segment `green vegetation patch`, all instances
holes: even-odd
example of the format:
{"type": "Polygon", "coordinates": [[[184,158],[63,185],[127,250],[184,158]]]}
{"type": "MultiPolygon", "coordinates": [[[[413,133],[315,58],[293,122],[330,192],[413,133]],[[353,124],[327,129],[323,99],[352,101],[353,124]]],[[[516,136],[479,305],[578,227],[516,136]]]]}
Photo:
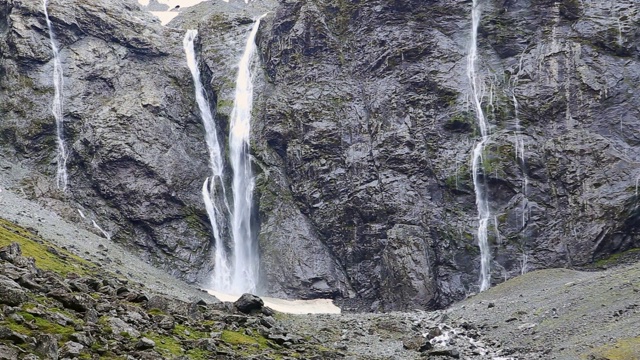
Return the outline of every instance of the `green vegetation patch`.
{"type": "Polygon", "coordinates": [[[616,265],[621,263],[627,258],[635,256],[640,256],[640,248],[634,248],[629,250],[611,255],[605,258],[596,261],[594,265],[597,267],[607,267],[616,265]]]}
{"type": "Polygon", "coordinates": [[[148,314],[154,316],[161,315],[165,315],[167,314],[163,311],[157,308],[153,308],[147,311],[148,314]]]}
{"type": "Polygon", "coordinates": [[[594,350],[591,354],[592,359],[594,354],[597,359],[616,360],[640,359],[640,336],[635,338],[625,339],[620,340],[614,344],[604,346],[594,350]]]}
{"type": "Polygon", "coordinates": [[[29,336],[34,336],[37,332],[54,335],[58,335],[60,340],[58,345],[61,345],[70,339],[70,335],[75,332],[74,326],[64,326],[50,321],[44,318],[22,311],[18,311],[17,314],[21,316],[27,322],[31,324],[31,327],[35,326],[38,330],[33,330],[25,325],[24,323],[19,323],[10,318],[4,321],[0,321],[0,325],[6,326],[8,328],[17,333],[29,336]]]}
{"type": "Polygon", "coordinates": [[[175,335],[181,338],[195,340],[208,337],[209,336],[205,332],[199,331],[181,324],[175,324],[173,331],[175,335]]]}
{"type": "Polygon", "coordinates": [[[251,345],[258,344],[258,341],[252,337],[240,332],[228,330],[224,330],[222,333],[221,338],[223,341],[231,345],[251,345]]]}
{"type": "Polygon", "coordinates": [[[206,360],[212,358],[212,356],[211,352],[205,350],[199,349],[192,349],[186,352],[186,354],[189,359],[194,360],[206,360]]]}
{"type": "Polygon", "coordinates": [[[156,346],[155,347],[162,355],[167,356],[179,356],[183,354],[184,350],[181,346],[179,341],[174,338],[170,336],[161,335],[156,333],[145,333],[144,336],[154,341],[156,346]]]}
{"type": "Polygon", "coordinates": [[[82,275],[89,274],[95,266],[89,262],[65,250],[55,247],[28,230],[3,219],[0,219],[0,247],[8,246],[12,243],[18,243],[21,248],[23,256],[34,258],[38,268],[47,271],[52,271],[66,277],[68,273],[76,273],[82,275]]]}

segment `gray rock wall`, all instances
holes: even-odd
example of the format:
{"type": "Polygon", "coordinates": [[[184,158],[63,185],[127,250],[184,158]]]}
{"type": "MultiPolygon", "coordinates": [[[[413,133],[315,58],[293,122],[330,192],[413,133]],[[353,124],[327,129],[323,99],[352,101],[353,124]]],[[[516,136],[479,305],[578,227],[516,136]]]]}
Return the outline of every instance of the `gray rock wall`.
{"type": "MultiPolygon", "coordinates": [[[[478,139],[466,72],[470,29],[471,2],[441,1],[373,1],[361,2],[303,1],[283,3],[260,41],[268,84],[265,109],[258,119],[257,157],[268,159],[287,177],[289,188],[279,198],[290,197],[343,267],[356,296],[356,307],[377,310],[441,306],[477,290],[479,258],[475,237],[477,213],[470,166],[472,149],[478,139]]],[[[478,66],[484,85],[483,108],[491,124],[491,139],[485,151],[483,178],[488,185],[493,221],[490,232],[493,283],[529,270],[548,267],[581,266],[609,253],[637,246],[635,181],[638,177],[637,119],[640,99],[637,95],[639,41],[637,27],[640,18],[633,0],[611,3],[562,1],[482,1],[478,66]],[[524,143],[524,162],[516,153],[517,143],[524,143]]]]}
{"type": "Polygon", "coordinates": [[[14,187],[49,204],[79,223],[91,225],[90,220],[81,219],[75,208],[79,208],[113,236],[113,240],[131,245],[142,257],[173,274],[194,282],[208,267],[209,229],[199,190],[207,172],[207,157],[203,137],[203,132],[193,94],[192,82],[182,50],[182,32],[161,27],[158,21],[132,1],[50,2],[49,11],[60,49],[64,78],[64,108],[66,145],[70,154],[68,165],[70,183],[67,193],[62,193],[55,188],[55,123],[50,111],[53,94],[52,76],[53,62],[41,0],[1,1],[4,36],[0,39],[2,79],[0,87],[2,150],[3,158],[13,158],[31,170],[26,176],[16,179],[14,187]]]}
{"type": "MultiPolygon", "coordinates": [[[[0,155],[17,166],[3,168],[3,176],[14,179],[13,186],[82,222],[74,208],[80,207],[114,234],[114,240],[132,245],[142,257],[177,276],[191,281],[202,280],[210,269],[210,229],[199,190],[208,172],[204,135],[181,45],[185,28],[197,28],[201,71],[223,140],[227,135],[237,63],[254,17],[272,9],[260,28],[252,141],[256,180],[256,229],[260,243],[263,292],[273,295],[306,298],[334,296],[350,309],[383,310],[442,307],[477,290],[480,258],[475,238],[477,215],[471,172],[471,152],[478,138],[466,71],[470,31],[471,2],[450,0],[294,1],[219,4],[208,2],[186,10],[166,29],[130,1],[52,2],[49,10],[60,42],[65,81],[65,133],[70,150],[70,189],[65,195],[54,190],[55,128],[49,108],[53,91],[51,53],[39,0],[0,0],[0,155]]],[[[478,67],[484,86],[483,107],[491,125],[491,138],[485,150],[482,177],[488,186],[493,222],[490,227],[493,283],[541,267],[580,267],[606,255],[639,245],[636,181],[640,176],[639,149],[640,14],[634,0],[611,2],[562,0],[482,1],[478,67]],[[524,143],[524,157],[515,151],[524,143]]]]}

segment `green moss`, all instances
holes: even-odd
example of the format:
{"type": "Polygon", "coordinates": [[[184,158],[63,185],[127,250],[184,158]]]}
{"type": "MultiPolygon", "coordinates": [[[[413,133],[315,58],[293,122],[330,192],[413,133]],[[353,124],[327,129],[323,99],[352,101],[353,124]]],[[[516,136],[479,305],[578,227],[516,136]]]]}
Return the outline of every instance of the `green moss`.
{"type": "MultiPolygon", "coordinates": [[[[36,326],[39,332],[54,335],[59,335],[60,341],[60,345],[70,339],[70,335],[75,332],[74,326],[63,326],[40,317],[21,311],[17,312],[17,314],[23,317],[28,322],[36,326]]],[[[35,331],[20,323],[18,323],[10,319],[9,320],[0,322],[0,325],[4,325],[13,331],[24,335],[33,336],[35,331]]]]}
{"type": "Polygon", "coordinates": [[[212,358],[212,356],[211,352],[205,350],[199,349],[192,349],[186,352],[186,354],[189,359],[194,360],[204,360],[212,358]]]}
{"type": "Polygon", "coordinates": [[[32,314],[25,312],[19,311],[17,314],[21,316],[25,319],[25,321],[29,322],[34,320],[35,318],[32,314]]]}
{"type": "Polygon", "coordinates": [[[28,230],[3,219],[0,219],[0,247],[4,247],[9,245],[14,242],[19,244],[21,248],[23,256],[34,258],[37,267],[43,270],[55,272],[65,277],[68,273],[76,273],[82,275],[90,273],[94,265],[83,259],[69,252],[54,246],[32,233],[28,230]]]}
{"type": "Polygon", "coordinates": [[[101,328],[104,333],[108,333],[109,334],[113,332],[112,328],[110,326],[107,316],[103,316],[98,320],[98,324],[101,328]]]}
{"type": "Polygon", "coordinates": [[[218,99],[217,104],[217,108],[232,108],[233,106],[233,100],[223,99],[218,99]]]}
{"type": "MultiPolygon", "coordinates": [[[[598,359],[616,360],[639,359],[640,357],[640,336],[635,338],[625,339],[620,340],[614,344],[605,346],[597,349],[592,352],[591,355],[596,355],[598,359]]],[[[591,356],[586,358],[592,358],[591,356]]]]}
{"type": "Polygon", "coordinates": [[[166,336],[155,333],[145,333],[144,336],[154,341],[156,345],[155,347],[162,355],[167,356],[178,356],[183,355],[184,351],[180,345],[179,341],[170,336],[166,336]]]}
{"type": "Polygon", "coordinates": [[[180,324],[176,324],[173,330],[174,334],[181,338],[194,340],[208,337],[209,336],[205,333],[194,329],[180,324]]]}
{"type": "Polygon", "coordinates": [[[246,355],[253,352],[260,351],[270,348],[269,342],[266,338],[259,334],[254,332],[250,336],[242,332],[232,331],[228,330],[224,330],[221,336],[221,340],[235,348],[241,348],[245,350],[245,351],[250,350],[246,355]]]}
{"type": "Polygon", "coordinates": [[[163,311],[157,308],[153,308],[149,310],[146,312],[150,315],[156,316],[159,315],[165,315],[167,314],[163,311]]]}
{"type": "Polygon", "coordinates": [[[5,326],[11,330],[17,333],[30,336],[32,335],[32,330],[31,330],[23,325],[24,324],[19,324],[13,321],[9,321],[7,322],[0,322],[0,324],[1,324],[5,326]]]}
{"type": "Polygon", "coordinates": [[[221,339],[225,342],[232,345],[243,345],[258,344],[257,340],[243,333],[229,330],[224,330],[221,335],[221,339]]]}
{"type": "Polygon", "coordinates": [[[202,220],[200,213],[196,208],[190,206],[185,208],[184,213],[184,217],[188,227],[192,230],[199,236],[206,238],[210,237],[202,220]]]}
{"type": "Polygon", "coordinates": [[[53,323],[43,318],[35,317],[35,325],[43,332],[50,334],[54,334],[61,335],[63,342],[69,340],[69,336],[75,332],[74,326],[63,326],[56,323],[53,323]]]}
{"type": "Polygon", "coordinates": [[[607,267],[612,266],[617,264],[626,257],[631,255],[640,253],[640,248],[634,248],[624,252],[618,253],[597,261],[593,264],[597,267],[607,267]]]}

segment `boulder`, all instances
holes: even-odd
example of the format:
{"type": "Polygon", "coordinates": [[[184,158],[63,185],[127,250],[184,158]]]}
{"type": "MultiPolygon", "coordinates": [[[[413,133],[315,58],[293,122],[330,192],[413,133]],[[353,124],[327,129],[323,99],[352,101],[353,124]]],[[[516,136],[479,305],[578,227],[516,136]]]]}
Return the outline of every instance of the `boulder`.
{"type": "Polygon", "coordinates": [[[59,356],[63,358],[71,358],[78,357],[82,352],[85,347],[81,344],[77,342],[71,341],[67,341],[62,347],[59,352],[59,356]]]}
{"type": "Polygon", "coordinates": [[[247,314],[252,312],[261,310],[264,305],[264,301],[259,297],[253,294],[245,293],[238,300],[234,302],[234,306],[240,311],[247,314]]]}
{"type": "Polygon", "coordinates": [[[138,342],[136,345],[136,349],[141,350],[145,350],[154,348],[155,346],[156,345],[154,341],[145,337],[142,337],[138,342]]]}
{"type": "Polygon", "coordinates": [[[5,344],[0,344],[0,360],[18,360],[18,353],[19,353],[17,349],[5,344]]]}
{"type": "Polygon", "coordinates": [[[115,334],[119,334],[126,333],[129,337],[134,338],[138,338],[142,334],[132,326],[128,324],[121,319],[116,317],[108,317],[108,323],[112,330],[115,334]]]}
{"type": "Polygon", "coordinates": [[[0,304],[5,304],[11,306],[18,306],[27,301],[28,297],[26,293],[19,284],[4,275],[0,275],[0,289],[2,289],[0,292],[0,304]]]}
{"type": "Polygon", "coordinates": [[[56,336],[48,334],[39,334],[36,339],[36,343],[35,352],[42,357],[46,359],[58,360],[59,356],[58,344],[58,340],[56,336]]]}

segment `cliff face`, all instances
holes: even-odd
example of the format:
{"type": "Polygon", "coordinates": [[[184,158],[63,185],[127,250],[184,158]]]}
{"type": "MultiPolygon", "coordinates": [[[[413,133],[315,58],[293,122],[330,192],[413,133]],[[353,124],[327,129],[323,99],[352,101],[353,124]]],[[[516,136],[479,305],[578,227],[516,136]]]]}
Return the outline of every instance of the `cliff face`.
{"type": "MultiPolygon", "coordinates": [[[[445,305],[478,288],[479,251],[476,244],[477,212],[471,174],[471,152],[479,138],[466,70],[471,26],[471,2],[458,1],[376,1],[358,2],[302,1],[283,3],[260,40],[267,81],[264,110],[257,115],[256,154],[288,180],[277,191],[263,190],[260,205],[268,222],[273,215],[271,203],[292,202],[312,225],[313,232],[340,262],[357,297],[376,310],[445,305]]],[[[483,109],[491,125],[489,142],[484,152],[482,178],[487,185],[492,217],[490,232],[493,283],[533,269],[584,265],[602,256],[638,245],[636,213],[638,167],[639,61],[638,9],[631,0],[608,3],[597,1],[482,1],[477,66],[483,86],[483,109]]],[[[300,229],[296,221],[280,221],[283,234],[300,229]]]]}
{"type": "Polygon", "coordinates": [[[207,266],[206,252],[209,242],[206,216],[197,190],[206,176],[207,163],[206,147],[201,139],[203,131],[193,96],[192,81],[182,53],[182,31],[163,28],[150,14],[143,12],[131,1],[94,1],[50,2],[48,8],[59,45],[64,81],[64,134],[69,154],[68,168],[70,183],[65,194],[55,188],[56,131],[54,118],[51,114],[53,61],[41,0],[1,1],[2,34],[0,38],[1,72],[0,86],[2,157],[17,169],[19,165],[27,169],[26,174],[9,169],[8,176],[15,176],[13,187],[46,202],[80,223],[91,225],[91,219],[113,235],[114,240],[131,244],[146,259],[174,274],[194,281],[207,266]],[[82,219],[76,209],[80,209],[89,219],[82,219]]]}
{"type": "MultiPolygon", "coordinates": [[[[450,0],[298,1],[257,1],[248,6],[203,4],[184,13],[171,24],[183,29],[164,28],[129,1],[51,2],[49,12],[59,41],[65,80],[65,133],[70,151],[68,193],[55,192],[55,125],[49,110],[53,91],[51,49],[39,0],[0,0],[0,131],[4,182],[80,221],[76,206],[112,233],[116,241],[132,244],[144,257],[177,276],[200,281],[210,269],[210,229],[199,191],[208,172],[204,135],[181,45],[185,28],[198,28],[200,65],[221,134],[227,132],[237,62],[253,18],[271,9],[258,34],[260,61],[257,70],[252,139],[256,178],[256,227],[260,244],[263,292],[305,298],[325,296],[342,298],[347,306],[369,311],[444,306],[477,289],[480,259],[476,241],[477,213],[471,170],[471,153],[479,138],[466,69],[471,27],[471,2],[450,0]]],[[[640,14],[634,0],[610,2],[562,0],[481,1],[477,68],[483,84],[483,109],[491,126],[490,139],[483,154],[482,180],[487,184],[492,220],[489,231],[493,283],[533,269],[584,265],[609,254],[639,246],[636,180],[640,175],[640,96],[640,14]]]]}

